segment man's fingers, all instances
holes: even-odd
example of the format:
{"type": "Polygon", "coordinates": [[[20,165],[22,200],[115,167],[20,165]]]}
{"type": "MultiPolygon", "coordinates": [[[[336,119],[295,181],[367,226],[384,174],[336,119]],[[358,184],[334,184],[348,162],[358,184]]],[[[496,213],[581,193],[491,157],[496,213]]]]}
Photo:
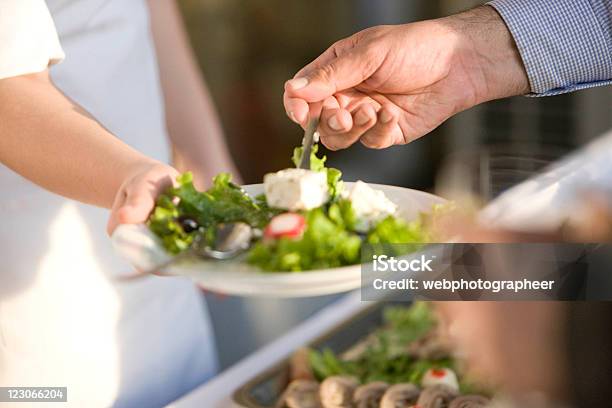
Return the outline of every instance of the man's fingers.
{"type": "Polygon", "coordinates": [[[377,116],[377,123],[363,135],[360,140],[366,147],[374,149],[380,149],[392,146],[398,143],[398,141],[403,140],[401,130],[398,123],[399,119],[399,113],[395,108],[390,105],[387,105],[382,107],[377,116]]]}
{"type": "MultiPolygon", "coordinates": [[[[308,107],[308,103],[303,99],[290,96],[287,90],[289,80],[285,85],[285,89],[283,99],[286,112],[289,118],[293,121],[305,127],[309,110],[308,107]]],[[[303,77],[314,70],[336,58],[336,52],[334,49],[338,44],[334,44],[316,59],[298,71],[294,77],[295,78],[303,77]]]]}
{"type": "Polygon", "coordinates": [[[285,85],[285,90],[290,98],[299,98],[309,102],[316,102],[321,101],[337,92],[360,85],[366,79],[372,75],[376,68],[376,64],[369,60],[370,56],[366,55],[358,49],[354,49],[346,54],[338,57],[321,66],[310,71],[305,76],[297,77],[288,81],[285,85]]]}
{"type": "Polygon", "coordinates": [[[346,148],[353,144],[369,129],[375,124],[377,119],[375,107],[368,103],[364,103],[355,110],[351,115],[347,110],[341,109],[330,111],[324,110],[322,114],[322,122],[325,126],[321,128],[321,139],[324,145],[331,150],[336,150],[346,148]]]}
{"type": "MultiPolygon", "coordinates": [[[[356,41],[354,36],[335,43],[316,59],[302,69],[290,80],[285,83],[284,103],[287,114],[293,121],[305,126],[307,116],[305,112],[304,103],[310,104],[323,101],[338,92],[357,86],[374,73],[382,61],[378,53],[373,53],[370,48],[360,47],[355,47],[356,41]]],[[[309,112],[313,114],[312,105],[309,112]]]]}
{"type": "Polygon", "coordinates": [[[364,131],[372,127],[375,123],[377,119],[377,115],[376,108],[372,104],[368,103],[363,103],[359,108],[354,111],[353,118],[354,126],[357,128],[364,129],[364,131]]]}
{"type": "Polygon", "coordinates": [[[355,46],[355,41],[354,36],[337,41],[314,60],[298,71],[294,76],[294,78],[302,77],[306,76],[313,71],[329,63],[337,57],[346,53],[355,46]]]}
{"type": "Polygon", "coordinates": [[[307,118],[309,110],[309,106],[307,102],[301,99],[297,98],[290,98],[285,91],[284,98],[284,106],[287,114],[290,119],[294,122],[298,124],[303,125],[307,118]]]}
{"type": "Polygon", "coordinates": [[[321,114],[319,125],[319,129],[320,139],[324,146],[331,150],[338,150],[349,146],[351,144],[346,144],[343,139],[342,135],[351,130],[353,123],[351,115],[347,110],[338,108],[330,109],[324,108],[321,114]]]}

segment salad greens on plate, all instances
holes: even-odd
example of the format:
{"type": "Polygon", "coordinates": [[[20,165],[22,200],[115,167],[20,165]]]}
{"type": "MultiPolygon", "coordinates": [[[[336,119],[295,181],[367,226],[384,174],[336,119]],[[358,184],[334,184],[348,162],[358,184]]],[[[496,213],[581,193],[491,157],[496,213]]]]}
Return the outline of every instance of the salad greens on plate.
{"type": "MultiPolygon", "coordinates": [[[[387,199],[382,192],[372,189],[364,183],[351,192],[347,191],[341,179],[341,173],[338,169],[325,167],[326,156],[318,157],[316,144],[311,155],[311,170],[288,169],[274,174],[277,181],[285,185],[266,186],[267,193],[252,198],[240,187],[232,182],[229,174],[221,173],[214,178],[212,187],[205,191],[198,191],[194,186],[191,173],[184,173],[177,178],[178,186],[169,189],[158,198],[155,208],[148,221],[149,228],[161,241],[165,249],[172,254],[177,254],[188,249],[199,233],[212,242],[216,225],[226,223],[243,222],[260,232],[247,253],[245,261],[265,271],[300,271],[338,267],[360,263],[360,254],[363,244],[418,243],[426,242],[429,236],[422,217],[409,223],[392,211],[397,207],[387,199]],[[321,203],[312,207],[313,190],[322,198],[321,203]],[[270,202],[290,202],[282,206],[271,206],[270,202]]],[[[302,153],[301,148],[295,148],[293,162],[298,161],[302,153]]]]}

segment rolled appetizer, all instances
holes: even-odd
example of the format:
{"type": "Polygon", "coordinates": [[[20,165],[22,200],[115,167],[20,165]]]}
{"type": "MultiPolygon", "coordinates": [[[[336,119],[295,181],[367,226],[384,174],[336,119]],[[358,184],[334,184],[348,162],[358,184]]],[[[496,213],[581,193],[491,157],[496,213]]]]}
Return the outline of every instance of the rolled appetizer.
{"type": "Polygon", "coordinates": [[[359,386],[355,391],[353,397],[355,408],[378,408],[384,394],[389,387],[388,383],[378,381],[359,386]]]}
{"type": "Polygon", "coordinates": [[[419,389],[416,385],[409,383],[405,383],[401,384],[396,384],[388,388],[383,396],[380,404],[380,408],[412,408],[417,401],[420,393],[419,389]]]}
{"type": "Polygon", "coordinates": [[[416,405],[420,408],[449,408],[451,401],[459,395],[458,391],[445,385],[439,385],[425,388],[420,395],[416,405]]]}
{"type": "Polygon", "coordinates": [[[319,383],[315,381],[305,380],[296,380],[291,382],[277,403],[275,408],[322,408],[319,398],[319,383]]]}
{"type": "Polygon", "coordinates": [[[477,395],[464,395],[466,396],[461,396],[454,399],[449,406],[449,408],[485,408],[489,406],[491,401],[487,398],[483,396],[477,395]]]}
{"type": "Polygon", "coordinates": [[[353,377],[345,376],[332,376],[325,379],[321,384],[319,394],[323,408],[351,408],[353,405],[353,395],[359,384],[358,380],[353,377]]]}

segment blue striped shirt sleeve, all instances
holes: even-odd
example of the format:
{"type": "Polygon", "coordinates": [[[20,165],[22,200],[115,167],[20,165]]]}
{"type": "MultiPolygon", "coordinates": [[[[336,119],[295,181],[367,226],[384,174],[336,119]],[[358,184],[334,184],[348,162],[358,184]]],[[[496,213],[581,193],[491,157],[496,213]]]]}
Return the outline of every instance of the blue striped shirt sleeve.
{"type": "Polygon", "coordinates": [[[493,0],[488,4],[496,9],[508,27],[516,43],[528,75],[533,96],[549,96],[602,85],[612,84],[612,0],[493,0]]]}

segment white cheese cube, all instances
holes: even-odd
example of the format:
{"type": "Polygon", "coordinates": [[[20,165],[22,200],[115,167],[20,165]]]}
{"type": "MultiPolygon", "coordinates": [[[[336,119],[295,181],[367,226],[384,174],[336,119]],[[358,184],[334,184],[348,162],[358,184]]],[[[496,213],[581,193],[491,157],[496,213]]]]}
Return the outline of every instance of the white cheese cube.
{"type": "Polygon", "coordinates": [[[292,211],[307,210],[322,206],[329,200],[329,197],[326,173],[302,169],[287,169],[277,172],[264,175],[264,190],[268,204],[272,207],[292,211]]]}
{"type": "Polygon", "coordinates": [[[387,198],[384,192],[372,188],[366,183],[362,181],[357,181],[349,192],[343,195],[350,200],[358,221],[356,229],[361,232],[365,232],[371,228],[374,224],[390,215],[394,215],[397,211],[397,205],[387,198]]]}

